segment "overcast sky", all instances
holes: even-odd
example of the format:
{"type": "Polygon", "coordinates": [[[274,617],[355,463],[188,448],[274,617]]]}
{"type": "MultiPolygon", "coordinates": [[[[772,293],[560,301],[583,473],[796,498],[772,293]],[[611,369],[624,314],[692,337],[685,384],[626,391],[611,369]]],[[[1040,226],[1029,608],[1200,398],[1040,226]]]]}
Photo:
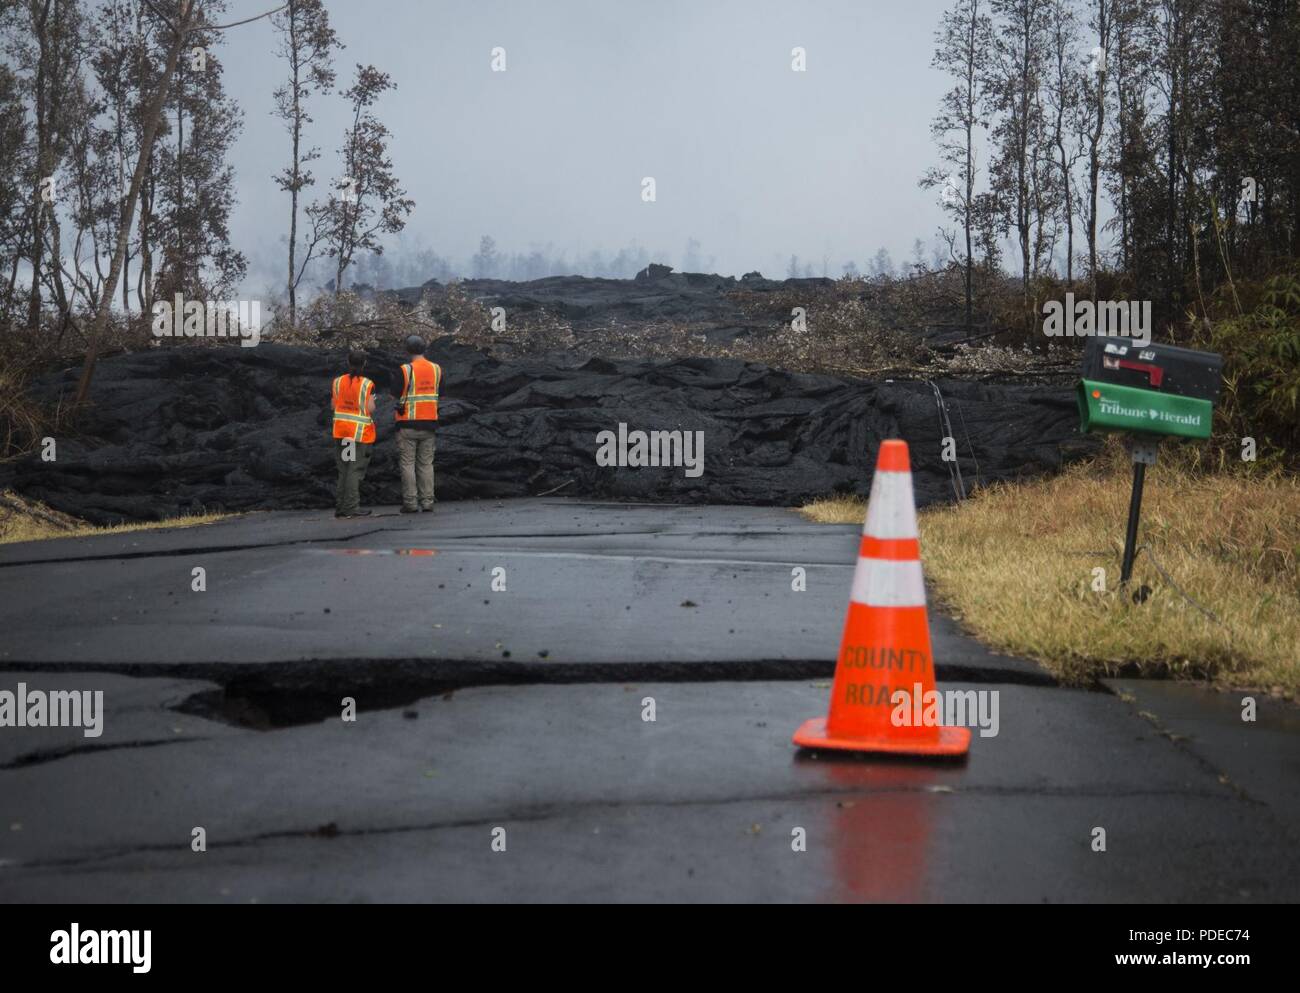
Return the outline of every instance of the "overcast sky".
{"type": "MultiPolygon", "coordinates": [[[[918,189],[917,178],[936,158],[928,127],[947,81],[929,66],[942,0],[552,0],[333,0],[328,6],[345,49],[336,60],[342,89],[357,62],[376,64],[398,84],[376,108],[392,132],[394,169],[416,205],[404,239],[459,259],[473,255],[481,235],[491,234],[504,252],[550,243],[573,257],[594,248],[613,250],[637,242],[677,266],[692,236],[719,273],[739,275],[754,268],[781,277],[792,252],[821,272],[823,255],[830,256],[832,276],[848,258],[864,266],[882,245],[901,263],[918,235],[929,245],[942,218],[935,192],[918,189]],[[642,203],[641,182],[646,175],[657,180],[657,203],[642,203]],[[491,50],[506,48],[508,71],[491,72],[491,50]],[[807,72],[791,71],[791,49],[807,50],[807,72]]],[[[234,240],[259,270],[280,257],[277,243],[287,229],[288,200],[270,179],[288,160],[288,138],[271,112],[273,90],[285,73],[268,20],[226,32],[226,86],[245,111],[245,128],[234,151],[240,201],[233,218],[234,240]]],[[[314,169],[320,179],[333,176],[346,115],[341,97],[315,100],[311,139],[325,153],[314,169]]],[[[227,21],[265,10],[268,0],[230,0],[227,21]]],[[[261,289],[267,278],[251,273],[248,289],[261,289]]]]}

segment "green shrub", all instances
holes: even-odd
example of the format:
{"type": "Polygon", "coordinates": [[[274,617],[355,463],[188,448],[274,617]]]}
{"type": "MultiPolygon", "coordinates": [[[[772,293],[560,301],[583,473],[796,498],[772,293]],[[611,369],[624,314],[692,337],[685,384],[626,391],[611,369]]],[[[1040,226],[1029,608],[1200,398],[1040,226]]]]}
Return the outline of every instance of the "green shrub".
{"type": "Polygon", "coordinates": [[[1290,271],[1277,274],[1258,284],[1238,287],[1239,295],[1252,308],[1239,315],[1234,308],[1231,316],[1202,324],[1195,345],[1219,353],[1224,359],[1223,389],[1217,411],[1216,435],[1222,435],[1226,445],[1240,447],[1242,438],[1255,438],[1260,464],[1300,465],[1300,266],[1290,271]]]}

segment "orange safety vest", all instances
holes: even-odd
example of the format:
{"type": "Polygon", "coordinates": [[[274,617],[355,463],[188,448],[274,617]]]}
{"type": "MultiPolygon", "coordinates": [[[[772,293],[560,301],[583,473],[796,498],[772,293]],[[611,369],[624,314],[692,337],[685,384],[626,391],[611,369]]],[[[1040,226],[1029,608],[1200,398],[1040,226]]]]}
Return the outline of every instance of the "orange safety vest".
{"type": "Polygon", "coordinates": [[[403,389],[398,401],[397,422],[416,421],[438,421],[438,404],[440,383],[442,374],[441,366],[420,356],[402,367],[403,377],[403,389]]]}
{"type": "Polygon", "coordinates": [[[375,442],[376,432],[373,420],[366,411],[374,390],[374,383],[367,378],[348,374],[334,380],[332,391],[334,416],[333,423],[333,438],[338,439],[351,438],[359,443],[370,444],[375,442]]]}

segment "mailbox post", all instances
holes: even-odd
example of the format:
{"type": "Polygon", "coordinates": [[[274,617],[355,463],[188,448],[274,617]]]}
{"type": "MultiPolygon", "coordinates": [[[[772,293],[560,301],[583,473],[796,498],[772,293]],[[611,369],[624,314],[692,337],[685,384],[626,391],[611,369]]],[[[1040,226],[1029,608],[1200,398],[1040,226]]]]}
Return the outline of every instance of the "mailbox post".
{"type": "Polygon", "coordinates": [[[1146,466],[1156,463],[1159,444],[1164,437],[1208,439],[1211,433],[1213,409],[1221,384],[1222,358],[1217,354],[1150,342],[1144,345],[1130,338],[1098,337],[1090,339],[1084,353],[1082,377],[1076,392],[1083,433],[1123,432],[1135,466],[1121,573],[1121,586],[1128,585],[1134,563],[1146,466]]]}

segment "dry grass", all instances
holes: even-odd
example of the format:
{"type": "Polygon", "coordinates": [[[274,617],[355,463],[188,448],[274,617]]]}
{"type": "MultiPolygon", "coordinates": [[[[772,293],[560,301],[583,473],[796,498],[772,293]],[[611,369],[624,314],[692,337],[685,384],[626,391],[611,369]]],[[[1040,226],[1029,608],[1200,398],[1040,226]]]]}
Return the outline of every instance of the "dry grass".
{"type": "Polygon", "coordinates": [[[37,502],[25,499],[10,491],[0,492],[0,545],[23,542],[124,533],[161,529],[187,528],[214,523],[231,515],[209,514],[178,517],[159,522],[99,528],[60,513],[37,502]]]}
{"type": "Polygon", "coordinates": [[[50,429],[43,411],[32,403],[26,392],[24,373],[13,366],[0,366],[0,459],[6,459],[31,452],[50,429]]]}
{"type": "Polygon", "coordinates": [[[810,521],[820,524],[862,524],[865,519],[866,500],[853,496],[840,495],[820,499],[799,509],[800,513],[810,521]]]}
{"type": "MultiPolygon", "coordinates": [[[[1196,474],[1164,461],[1148,473],[1134,585],[1151,587],[1150,599],[1138,605],[1117,589],[1131,479],[1126,462],[1111,455],[1050,479],[992,487],[959,506],[931,510],[920,515],[925,571],[949,610],[980,639],[1003,651],[1036,658],[1068,683],[1080,683],[1121,671],[1209,679],[1223,686],[1261,688],[1290,697],[1300,691],[1300,480],[1284,475],[1196,474]],[[1094,569],[1105,569],[1106,592],[1093,592],[1094,569]],[[1170,581],[1218,618],[1211,619],[1186,600],[1170,581]]],[[[806,517],[825,522],[861,522],[864,508],[859,501],[834,499],[804,509],[806,517]]]]}

